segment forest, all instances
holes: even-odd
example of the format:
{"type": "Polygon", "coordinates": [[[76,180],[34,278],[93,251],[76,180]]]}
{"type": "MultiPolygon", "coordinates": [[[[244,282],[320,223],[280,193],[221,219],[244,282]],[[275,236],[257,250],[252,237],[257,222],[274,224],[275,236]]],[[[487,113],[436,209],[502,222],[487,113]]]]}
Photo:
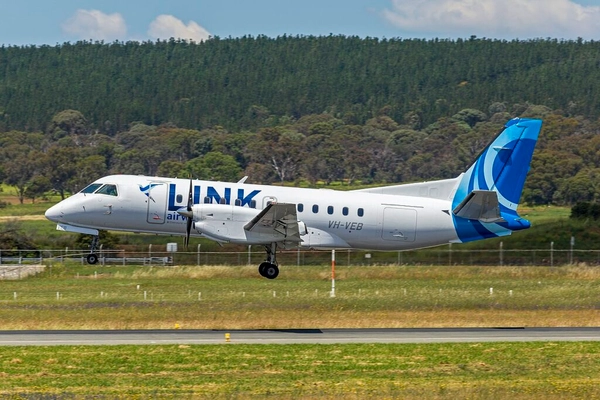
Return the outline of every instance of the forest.
{"type": "Polygon", "coordinates": [[[235,181],[248,174],[248,182],[295,185],[352,187],[449,178],[460,174],[511,117],[541,117],[545,123],[522,198],[525,203],[570,205],[582,201],[594,202],[600,198],[600,138],[599,134],[600,42],[544,40],[504,41],[484,39],[452,40],[380,39],[337,36],[268,38],[260,36],[222,39],[217,37],[197,44],[176,40],[152,42],[81,42],[50,46],[0,47],[0,180],[17,188],[21,201],[34,200],[52,189],[63,197],[101,176],[113,173],[179,176],[235,181]]]}

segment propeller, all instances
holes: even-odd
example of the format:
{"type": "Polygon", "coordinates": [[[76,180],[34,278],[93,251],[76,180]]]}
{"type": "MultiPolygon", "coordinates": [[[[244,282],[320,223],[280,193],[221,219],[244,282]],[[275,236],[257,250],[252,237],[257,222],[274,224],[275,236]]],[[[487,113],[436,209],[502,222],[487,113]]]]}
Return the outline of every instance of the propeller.
{"type": "Polygon", "coordinates": [[[187,250],[188,248],[191,230],[193,222],[193,193],[192,195],[193,185],[192,179],[190,176],[190,184],[189,189],[188,200],[187,205],[185,209],[180,209],[176,212],[185,217],[186,217],[186,235],[184,241],[184,245],[187,250]]]}

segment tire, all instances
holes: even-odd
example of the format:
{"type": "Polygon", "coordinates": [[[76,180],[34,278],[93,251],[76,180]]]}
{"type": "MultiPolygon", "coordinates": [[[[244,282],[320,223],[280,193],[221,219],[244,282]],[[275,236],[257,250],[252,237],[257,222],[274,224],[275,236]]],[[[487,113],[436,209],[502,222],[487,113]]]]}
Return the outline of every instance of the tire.
{"type": "Polygon", "coordinates": [[[86,259],[88,264],[92,265],[97,264],[98,260],[98,256],[96,254],[92,253],[88,255],[87,255],[86,259]]]}
{"type": "Polygon", "coordinates": [[[277,265],[272,264],[268,264],[268,268],[267,266],[264,270],[264,276],[269,279],[276,279],[279,273],[279,269],[277,265]]]}
{"type": "Polygon", "coordinates": [[[266,277],[265,271],[271,264],[267,262],[264,262],[260,264],[258,269],[259,273],[262,277],[266,277]]]}

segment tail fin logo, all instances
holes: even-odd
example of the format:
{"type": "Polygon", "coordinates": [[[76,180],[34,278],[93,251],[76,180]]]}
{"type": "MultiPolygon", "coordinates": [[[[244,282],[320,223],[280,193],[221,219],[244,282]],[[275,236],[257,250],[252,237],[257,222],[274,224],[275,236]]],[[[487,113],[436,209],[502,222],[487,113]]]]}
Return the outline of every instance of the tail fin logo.
{"type": "Polygon", "coordinates": [[[484,150],[463,176],[453,201],[453,206],[457,206],[470,193],[474,190],[492,190],[497,192],[498,198],[502,211],[516,213],[522,191],[533,153],[541,127],[541,120],[514,119],[508,122],[503,130],[484,150]]]}
{"type": "Polygon", "coordinates": [[[486,147],[475,161],[462,176],[452,203],[453,209],[457,210],[469,195],[475,191],[496,191],[499,209],[496,213],[498,217],[496,222],[477,219],[463,218],[454,214],[454,223],[459,240],[464,242],[486,238],[508,235],[515,230],[525,229],[530,226],[529,222],[519,217],[517,211],[522,191],[542,124],[541,120],[515,119],[508,122],[502,132],[486,147]]]}

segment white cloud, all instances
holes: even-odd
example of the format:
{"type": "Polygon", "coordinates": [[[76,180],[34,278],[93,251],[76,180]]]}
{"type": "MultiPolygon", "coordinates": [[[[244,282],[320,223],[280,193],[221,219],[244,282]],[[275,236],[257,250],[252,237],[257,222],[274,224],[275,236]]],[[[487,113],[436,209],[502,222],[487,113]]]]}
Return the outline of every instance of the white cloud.
{"type": "Polygon", "coordinates": [[[403,31],[412,34],[424,34],[442,37],[467,37],[471,35],[493,38],[523,38],[550,37],[570,39],[580,37],[587,39],[597,39],[600,35],[600,6],[583,6],[570,0],[402,0],[392,0],[391,8],[383,11],[384,18],[403,31]]]}
{"type": "Polygon", "coordinates": [[[106,14],[97,10],[84,10],[80,9],[61,26],[64,33],[74,36],[80,39],[89,39],[111,41],[120,39],[123,40],[127,34],[127,28],[124,20],[120,13],[106,14]]]}
{"type": "Polygon", "coordinates": [[[180,20],[171,15],[160,15],[151,23],[147,34],[153,38],[160,39],[180,38],[197,42],[203,41],[208,39],[210,35],[208,31],[193,21],[190,21],[187,25],[180,20]]]}

